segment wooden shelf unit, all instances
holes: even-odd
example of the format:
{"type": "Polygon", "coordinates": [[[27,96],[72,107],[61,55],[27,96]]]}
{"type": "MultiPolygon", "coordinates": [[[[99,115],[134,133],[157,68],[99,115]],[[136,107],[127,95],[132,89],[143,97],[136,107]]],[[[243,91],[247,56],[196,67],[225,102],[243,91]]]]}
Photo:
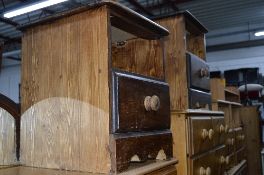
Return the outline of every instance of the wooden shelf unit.
{"type": "Polygon", "coordinates": [[[43,168],[58,169],[108,174],[117,174],[127,171],[135,160],[139,165],[146,166],[143,162],[148,161],[151,165],[153,159],[171,160],[172,156],[172,135],[170,130],[169,93],[169,87],[165,81],[164,60],[164,49],[163,38],[169,34],[165,28],[120,4],[110,1],[100,1],[100,2],[55,15],[20,27],[24,32],[22,40],[22,82],[21,91],[22,99],[21,103],[23,115],[21,121],[21,163],[26,166],[43,168]]]}

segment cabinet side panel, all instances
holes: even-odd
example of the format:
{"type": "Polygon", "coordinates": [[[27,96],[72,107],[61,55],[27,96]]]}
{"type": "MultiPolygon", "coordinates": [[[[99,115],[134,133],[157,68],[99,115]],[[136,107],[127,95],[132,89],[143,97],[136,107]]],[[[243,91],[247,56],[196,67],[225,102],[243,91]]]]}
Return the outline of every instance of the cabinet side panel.
{"type": "Polygon", "coordinates": [[[172,114],[171,117],[171,128],[173,139],[173,155],[177,160],[178,158],[179,162],[177,166],[177,173],[180,175],[187,175],[187,171],[188,167],[187,162],[188,142],[187,137],[188,139],[187,132],[185,115],[183,114],[172,114]]]}
{"type": "Polygon", "coordinates": [[[27,166],[95,172],[108,173],[110,168],[110,159],[108,150],[109,142],[109,87],[108,83],[109,73],[108,63],[109,59],[108,30],[108,12],[107,7],[103,7],[91,10],[57,20],[47,24],[27,29],[22,40],[23,44],[22,49],[22,89],[21,87],[22,101],[21,136],[21,162],[27,166]]]}
{"type": "Polygon", "coordinates": [[[168,29],[170,31],[170,35],[165,38],[164,46],[165,44],[165,72],[166,82],[169,82],[170,88],[171,110],[184,110],[188,108],[188,91],[187,84],[186,59],[185,36],[185,22],[182,16],[178,16],[174,18],[163,19],[157,22],[168,29]]]}
{"type": "Polygon", "coordinates": [[[257,110],[257,107],[241,107],[240,112],[241,117],[246,137],[246,150],[248,165],[248,174],[261,174],[261,153],[260,155],[261,150],[261,146],[260,139],[261,139],[260,134],[259,124],[260,124],[259,114],[257,110]]]}

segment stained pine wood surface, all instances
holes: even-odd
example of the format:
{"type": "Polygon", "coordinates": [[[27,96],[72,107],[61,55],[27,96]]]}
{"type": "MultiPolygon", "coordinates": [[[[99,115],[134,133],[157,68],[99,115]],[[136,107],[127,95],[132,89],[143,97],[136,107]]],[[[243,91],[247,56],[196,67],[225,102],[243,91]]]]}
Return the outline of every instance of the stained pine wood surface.
{"type": "Polygon", "coordinates": [[[100,8],[84,12],[46,24],[27,29],[24,34],[22,41],[22,87],[21,91],[22,97],[21,140],[21,163],[27,166],[85,171],[107,173],[110,169],[110,157],[108,149],[109,141],[109,109],[108,62],[109,58],[108,41],[108,15],[107,8],[104,6],[100,8]]]}
{"type": "Polygon", "coordinates": [[[184,110],[188,108],[188,97],[187,80],[186,59],[185,36],[185,22],[183,16],[177,16],[174,18],[167,18],[156,21],[170,31],[170,35],[164,39],[164,45],[166,49],[165,58],[166,58],[165,62],[165,66],[166,82],[168,82],[170,86],[170,92],[171,110],[184,110]]]}
{"type": "Polygon", "coordinates": [[[9,113],[5,110],[1,108],[0,109],[0,166],[12,165],[16,163],[16,143],[15,124],[15,120],[10,113],[9,113]]]}
{"type": "Polygon", "coordinates": [[[246,151],[248,163],[248,171],[250,175],[261,174],[261,147],[261,140],[260,133],[261,131],[259,127],[260,121],[259,113],[257,109],[259,108],[253,106],[251,107],[242,107],[240,111],[240,114],[244,128],[245,133],[246,151]]]}
{"type": "Polygon", "coordinates": [[[125,45],[117,47],[114,43],[112,46],[112,66],[119,69],[135,73],[160,79],[164,79],[165,78],[164,67],[164,46],[162,40],[153,40],[135,39],[131,39],[133,40],[128,40],[125,45]]]}

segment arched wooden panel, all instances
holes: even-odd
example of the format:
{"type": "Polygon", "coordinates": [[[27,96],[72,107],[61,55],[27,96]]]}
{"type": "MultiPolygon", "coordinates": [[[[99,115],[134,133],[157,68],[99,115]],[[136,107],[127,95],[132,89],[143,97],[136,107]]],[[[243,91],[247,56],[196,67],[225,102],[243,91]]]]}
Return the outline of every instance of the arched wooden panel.
{"type": "MultiPolygon", "coordinates": [[[[7,117],[7,113],[9,114],[8,117],[13,117],[15,124],[14,125],[16,129],[14,130],[16,131],[15,135],[16,143],[15,141],[16,149],[16,155],[18,160],[19,158],[20,140],[20,115],[21,117],[20,108],[20,104],[15,103],[14,101],[2,94],[0,94],[0,116],[1,114],[3,118],[5,117],[5,118],[7,117]]],[[[2,124],[8,124],[3,122],[2,124]]],[[[1,164],[1,159],[0,162],[1,164]]],[[[1,116],[0,117],[1,120],[1,116]]],[[[4,119],[2,120],[4,121],[4,119]]],[[[5,122],[7,122],[6,120],[5,122]]],[[[1,125],[1,121],[0,123],[1,125]]]]}

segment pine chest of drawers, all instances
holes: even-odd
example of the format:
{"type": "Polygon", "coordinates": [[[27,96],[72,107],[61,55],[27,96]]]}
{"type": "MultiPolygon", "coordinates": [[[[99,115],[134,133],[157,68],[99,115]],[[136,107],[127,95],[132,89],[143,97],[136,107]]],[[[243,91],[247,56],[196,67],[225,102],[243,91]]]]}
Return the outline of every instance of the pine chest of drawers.
{"type": "Polygon", "coordinates": [[[181,162],[177,165],[179,174],[194,175],[215,175],[223,173],[227,165],[229,165],[229,159],[227,151],[227,147],[224,146],[226,138],[226,130],[224,122],[224,114],[225,113],[221,112],[202,110],[186,110],[185,113],[176,112],[172,112],[171,123],[174,142],[173,152],[178,157],[181,162]]]}

